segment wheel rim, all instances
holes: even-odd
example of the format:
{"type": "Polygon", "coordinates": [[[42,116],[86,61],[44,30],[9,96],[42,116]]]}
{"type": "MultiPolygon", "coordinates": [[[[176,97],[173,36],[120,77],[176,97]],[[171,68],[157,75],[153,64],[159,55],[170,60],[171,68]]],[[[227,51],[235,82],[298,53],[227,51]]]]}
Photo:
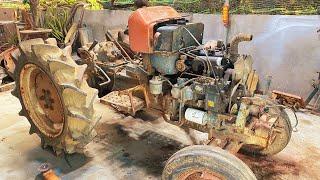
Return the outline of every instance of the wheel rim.
{"type": "Polygon", "coordinates": [[[245,152],[259,155],[273,155],[283,150],[287,145],[291,137],[291,126],[288,121],[287,123],[287,119],[280,111],[278,112],[273,112],[274,116],[279,116],[278,119],[270,130],[269,135],[269,139],[267,147],[265,147],[249,144],[251,145],[244,145],[243,148],[245,152]]]}
{"type": "Polygon", "coordinates": [[[198,170],[194,170],[188,171],[179,176],[178,180],[225,180],[226,178],[221,174],[207,170],[203,170],[199,169],[198,170]]]}
{"type": "Polygon", "coordinates": [[[20,74],[20,90],[24,106],[28,114],[31,118],[35,126],[45,135],[52,138],[59,136],[63,131],[65,119],[64,116],[64,110],[63,105],[58,88],[57,88],[52,80],[49,75],[38,66],[34,64],[25,64],[20,74]]]}

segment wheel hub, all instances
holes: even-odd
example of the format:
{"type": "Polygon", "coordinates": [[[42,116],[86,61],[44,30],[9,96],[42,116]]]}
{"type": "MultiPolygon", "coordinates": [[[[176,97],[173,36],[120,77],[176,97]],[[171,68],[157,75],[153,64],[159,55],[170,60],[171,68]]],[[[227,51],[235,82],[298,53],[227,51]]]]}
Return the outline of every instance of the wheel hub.
{"type": "Polygon", "coordinates": [[[42,89],[43,96],[42,94],[42,97],[41,95],[39,99],[43,101],[44,101],[44,108],[48,109],[53,110],[53,105],[54,101],[51,97],[51,94],[49,90],[42,89]]]}
{"type": "Polygon", "coordinates": [[[51,138],[59,136],[62,133],[65,119],[64,116],[64,110],[63,105],[60,94],[58,89],[55,85],[53,81],[47,73],[35,64],[26,64],[23,68],[20,74],[20,89],[23,102],[28,114],[31,118],[33,122],[42,133],[51,138]]]}
{"type": "Polygon", "coordinates": [[[208,170],[191,170],[193,171],[188,171],[180,176],[179,179],[180,180],[223,180],[227,179],[222,175],[208,170]]]}

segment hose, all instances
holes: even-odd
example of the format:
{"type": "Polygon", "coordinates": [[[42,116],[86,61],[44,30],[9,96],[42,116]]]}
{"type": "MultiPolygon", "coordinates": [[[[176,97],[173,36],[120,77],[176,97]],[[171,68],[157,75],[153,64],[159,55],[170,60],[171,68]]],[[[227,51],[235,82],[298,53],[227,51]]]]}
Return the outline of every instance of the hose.
{"type": "Polygon", "coordinates": [[[240,42],[247,41],[251,41],[253,39],[253,35],[249,34],[245,34],[241,33],[232,38],[231,42],[230,43],[230,54],[235,55],[239,54],[238,53],[238,47],[240,42]]]}
{"type": "Polygon", "coordinates": [[[231,42],[230,43],[230,50],[229,48],[230,59],[234,62],[237,60],[235,59],[239,53],[238,52],[239,43],[245,41],[251,41],[253,39],[253,35],[249,34],[245,34],[241,33],[232,38],[231,42]]]}
{"type": "Polygon", "coordinates": [[[288,108],[293,112],[293,113],[295,117],[296,120],[296,124],[292,127],[293,131],[294,132],[298,132],[297,126],[299,125],[299,121],[297,116],[296,113],[295,109],[291,107],[288,108]]]}
{"type": "Polygon", "coordinates": [[[293,113],[295,117],[296,121],[295,125],[292,127],[292,131],[294,132],[298,132],[297,126],[299,125],[299,121],[297,115],[296,114],[296,110],[295,112],[294,108],[290,107],[287,107],[283,105],[274,105],[272,106],[266,106],[266,108],[278,107],[285,108],[289,108],[293,113]]]}

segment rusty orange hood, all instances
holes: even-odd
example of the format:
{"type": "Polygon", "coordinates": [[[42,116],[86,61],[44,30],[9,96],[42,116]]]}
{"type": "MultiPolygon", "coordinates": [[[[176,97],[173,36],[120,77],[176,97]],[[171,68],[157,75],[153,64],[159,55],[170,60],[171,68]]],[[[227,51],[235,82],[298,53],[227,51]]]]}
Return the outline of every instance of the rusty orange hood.
{"type": "Polygon", "coordinates": [[[130,47],[133,51],[137,52],[146,53],[152,53],[153,51],[154,26],[159,23],[175,19],[181,19],[182,17],[174,8],[167,6],[155,6],[151,7],[147,7],[141,8],[132,13],[132,14],[129,18],[128,24],[129,32],[129,37],[130,47]]]}

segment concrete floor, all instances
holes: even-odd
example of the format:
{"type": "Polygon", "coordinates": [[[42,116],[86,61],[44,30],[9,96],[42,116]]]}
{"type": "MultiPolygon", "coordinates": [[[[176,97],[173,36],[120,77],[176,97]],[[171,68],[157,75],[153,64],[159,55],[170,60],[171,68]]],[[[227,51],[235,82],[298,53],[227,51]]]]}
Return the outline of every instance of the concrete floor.
{"type": "MultiPolygon", "coordinates": [[[[29,124],[25,118],[18,115],[18,113],[21,108],[18,100],[12,96],[9,92],[0,93],[0,175],[0,179],[35,179],[38,173],[37,168],[44,162],[50,163],[61,176],[64,179],[135,179],[160,179],[163,166],[166,160],[175,152],[181,148],[191,143],[190,139],[184,132],[177,128],[162,121],[158,116],[145,113],[138,114],[138,118],[126,117],[103,105],[99,105],[98,109],[103,113],[103,117],[97,128],[98,135],[93,142],[88,145],[84,156],[78,154],[66,157],[71,165],[70,167],[65,159],[56,157],[49,152],[40,148],[40,140],[36,135],[28,136],[29,124]]],[[[309,114],[298,113],[299,124],[298,131],[293,133],[292,139],[287,148],[276,156],[256,159],[241,154],[236,155],[249,165],[259,179],[320,179],[320,133],[320,117],[309,114]]]]}

